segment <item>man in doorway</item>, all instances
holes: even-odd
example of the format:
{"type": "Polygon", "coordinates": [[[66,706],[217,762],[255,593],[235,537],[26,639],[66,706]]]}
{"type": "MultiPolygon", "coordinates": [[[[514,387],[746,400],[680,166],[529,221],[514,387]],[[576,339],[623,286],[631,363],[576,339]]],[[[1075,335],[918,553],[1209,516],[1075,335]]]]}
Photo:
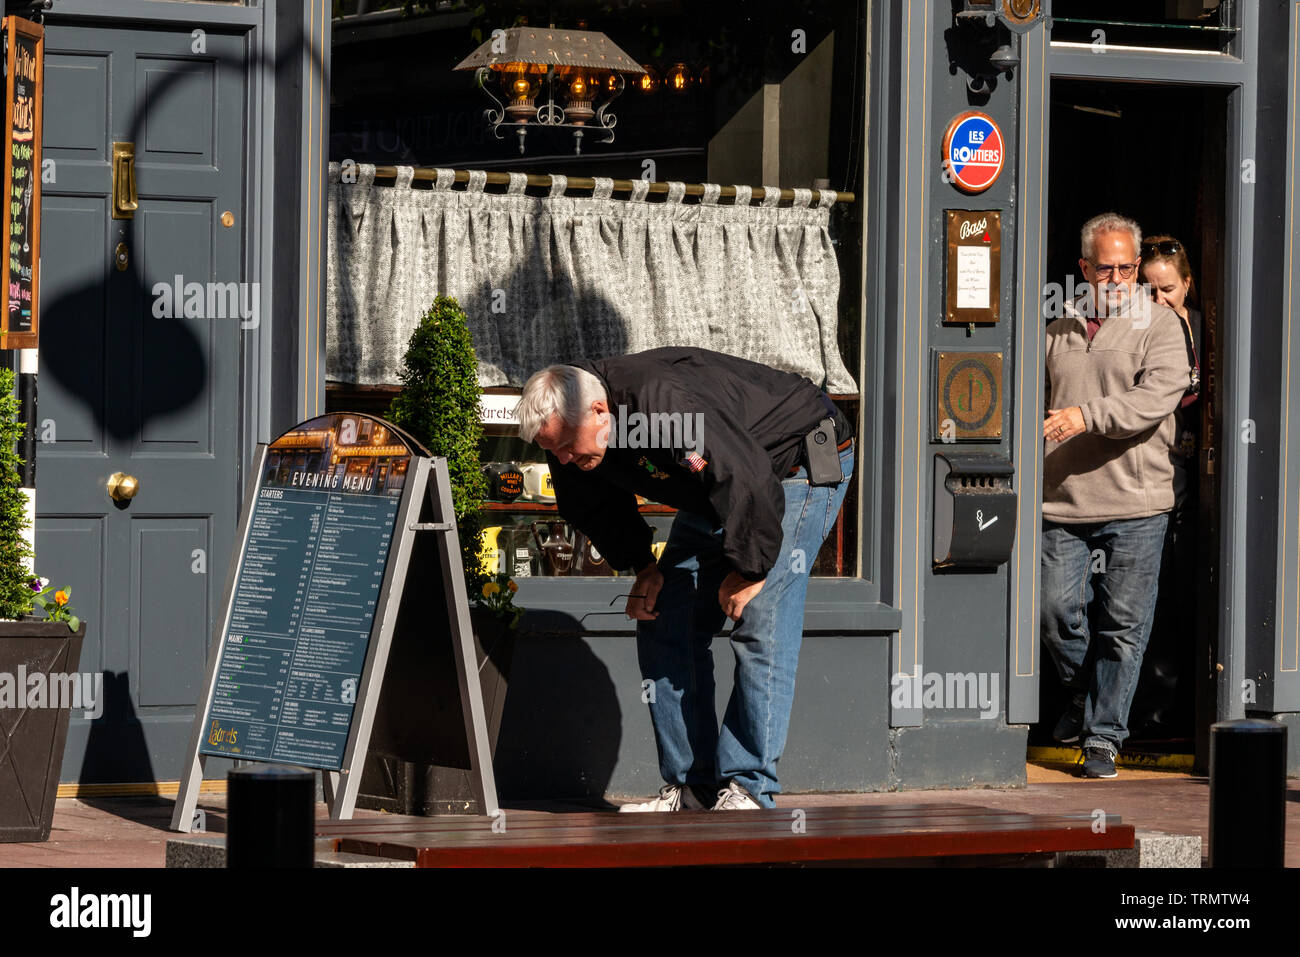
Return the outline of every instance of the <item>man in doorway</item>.
{"type": "Polygon", "coordinates": [[[1168,514],[1174,504],[1174,476],[1170,453],[1175,441],[1175,410],[1191,379],[1179,318],[1172,310],[1156,303],[1137,281],[1141,232],[1135,221],[1107,212],[1088,221],[1082,228],[1079,266],[1088,282],[1082,293],[1048,324],[1046,337],[1047,413],[1043,427],[1045,443],[1042,550],[1042,636],[1072,702],[1055,727],[1054,738],[1068,744],[1082,739],[1085,777],[1113,778],[1154,613],[1161,554],[1168,514]]]}
{"type": "Polygon", "coordinates": [[[657,798],[622,811],[771,808],[780,789],[775,768],[784,748],[791,713],[808,578],[815,558],[840,509],[853,468],[852,428],[827,395],[805,378],[742,359],[701,349],[671,347],[611,358],[550,366],[529,378],[516,411],[521,436],[546,450],[559,514],[589,537],[613,568],[636,570],[625,612],[637,621],[638,657],[648,696],[663,785],[657,798]],[[735,684],[719,731],[715,707],[712,641],[728,617],[736,622],[729,636],[736,660],[735,684]],[[637,495],[678,509],[663,554],[656,563],[651,548],[652,532],[638,510],[637,495]]]}

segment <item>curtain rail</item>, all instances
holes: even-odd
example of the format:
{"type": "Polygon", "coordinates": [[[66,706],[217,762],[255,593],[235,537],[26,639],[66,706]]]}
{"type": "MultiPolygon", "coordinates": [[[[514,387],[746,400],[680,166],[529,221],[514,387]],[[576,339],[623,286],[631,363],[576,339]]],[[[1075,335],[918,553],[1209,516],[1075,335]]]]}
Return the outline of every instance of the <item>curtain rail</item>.
{"type": "MultiPolygon", "coordinates": [[[[413,173],[413,180],[417,182],[433,182],[436,178],[436,169],[431,167],[416,167],[413,173]]],[[[569,189],[594,189],[595,179],[588,177],[568,177],[567,184],[569,189]]],[[[552,182],[551,176],[544,174],[527,174],[527,185],[531,187],[548,188],[552,182]]],[[[485,174],[487,185],[508,185],[510,180],[509,173],[489,171],[485,174]]],[[[397,168],[393,166],[375,166],[375,180],[385,179],[396,180],[397,168]]],[[[613,179],[612,187],[613,192],[631,192],[634,181],[625,179],[613,179]]],[[[702,184],[685,184],[685,196],[702,196],[705,189],[702,184]]],[[[667,194],[669,186],[667,182],[650,182],[648,193],[667,194]]],[[[855,202],[856,197],[853,192],[837,192],[835,201],[845,203],[855,202]]],[[[469,179],[469,170],[455,170],[454,183],[467,183],[469,179]]],[[[735,198],[735,186],[721,186],[720,197],[735,198]]],[[[782,188],[780,192],[780,200],[790,201],[794,200],[794,189],[782,188]]],[[[753,187],[753,200],[758,201],[766,197],[765,187],[753,187]]],[[[811,204],[820,203],[821,190],[812,189],[811,204]]]]}

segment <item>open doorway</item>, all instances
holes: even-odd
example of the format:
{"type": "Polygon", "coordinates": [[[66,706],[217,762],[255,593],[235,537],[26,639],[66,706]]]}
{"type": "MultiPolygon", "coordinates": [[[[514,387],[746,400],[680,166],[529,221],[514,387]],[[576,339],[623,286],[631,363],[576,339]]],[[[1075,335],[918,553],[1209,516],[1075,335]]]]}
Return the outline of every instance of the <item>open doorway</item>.
{"type": "MultiPolygon", "coordinates": [[[[1212,661],[1216,661],[1219,527],[1217,463],[1221,444],[1222,345],[1226,340],[1222,307],[1225,302],[1226,168],[1229,93],[1221,88],[1057,78],[1052,81],[1047,274],[1050,282],[1082,284],[1078,267],[1080,226],[1096,213],[1112,210],[1137,220],[1145,236],[1176,236],[1190,261],[1196,295],[1188,300],[1202,383],[1199,399],[1184,411],[1184,424],[1194,439],[1186,458],[1187,494],[1164,553],[1155,618],[1129,720],[1125,754],[1194,755],[1214,718],[1212,661]]],[[[1051,729],[1067,703],[1053,667],[1045,658],[1042,675],[1040,722],[1030,732],[1030,745],[1052,745],[1051,729]]]]}

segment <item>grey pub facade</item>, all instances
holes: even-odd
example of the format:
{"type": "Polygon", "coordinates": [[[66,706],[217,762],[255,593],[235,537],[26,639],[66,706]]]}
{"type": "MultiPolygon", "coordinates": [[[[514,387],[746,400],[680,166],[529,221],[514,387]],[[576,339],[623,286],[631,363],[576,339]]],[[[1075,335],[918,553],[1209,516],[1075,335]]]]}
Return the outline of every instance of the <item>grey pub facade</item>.
{"type": "MultiPolygon", "coordinates": [[[[395,388],[330,377],[327,264],[339,241],[328,229],[332,163],[372,164],[378,191],[387,167],[448,168],[636,179],[693,183],[767,183],[838,191],[828,224],[839,272],[838,349],[857,391],[832,394],[858,429],[854,488],[813,572],[782,784],[786,793],[1024,785],[1027,757],[1049,759],[1063,694],[1039,638],[1046,301],[1075,287],[1080,225],[1111,208],[1186,247],[1203,318],[1188,536],[1167,566],[1123,756],[1133,762],[1206,771],[1211,724],[1249,715],[1276,717],[1290,728],[1289,774],[1300,774],[1300,417],[1291,422],[1292,395],[1300,396],[1300,291],[1294,242],[1299,2],[1198,0],[1120,3],[1031,0],[853,0],[817,3],[644,4],[612,16],[596,4],[428,4],[410,16],[398,4],[278,0],[223,3],[174,0],[57,0],[45,11],[44,153],[57,173],[43,184],[38,426],[53,422],[52,440],[35,442],[37,570],[72,587],[88,625],[80,670],[104,673],[105,713],[95,721],[73,715],[61,778],[66,785],[170,783],[180,779],[255,449],[306,419],[344,409],[381,415],[395,388]],[[660,85],[653,91],[630,79],[612,145],[529,133],[526,152],[483,131],[483,101],[457,62],[519,19],[605,33],[660,85]],[[238,283],[243,298],[220,316],[187,313],[181,304],[192,284],[238,283]],[[123,217],[114,172],[130,143],[137,208],[123,217]],[[105,486],[115,472],[137,478],[135,497],[116,502],[105,486]]],[[[550,574],[535,560],[517,568],[522,620],[493,763],[502,800],[647,795],[660,785],[631,621],[608,612],[631,578],[550,574]]],[[[501,542],[524,548],[527,526],[558,523],[507,426],[488,425],[483,457],[523,463],[526,507],[497,507],[501,542]]],[[[731,650],[714,641],[720,703],[730,690],[731,650]]],[[[649,504],[644,512],[661,542],[672,515],[649,504]]],[[[37,371],[28,350],[6,353],[14,368],[37,371]]],[[[523,382],[488,389],[495,409],[523,382]]],[[[230,762],[209,760],[205,774],[222,778],[230,762]]]]}

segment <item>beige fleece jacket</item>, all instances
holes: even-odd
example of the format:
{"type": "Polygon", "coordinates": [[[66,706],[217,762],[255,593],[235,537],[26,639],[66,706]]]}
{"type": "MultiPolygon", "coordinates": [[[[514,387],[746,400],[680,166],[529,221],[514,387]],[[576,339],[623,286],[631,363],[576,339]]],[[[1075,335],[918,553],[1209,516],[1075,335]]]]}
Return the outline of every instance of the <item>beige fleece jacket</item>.
{"type": "Polygon", "coordinates": [[[1171,310],[1135,293],[1128,310],[1104,319],[1090,344],[1085,319],[1090,289],[1072,303],[1065,303],[1064,316],[1048,324],[1046,349],[1047,409],[1081,408],[1086,432],[1061,442],[1045,441],[1043,518],[1060,523],[1101,522],[1150,516],[1170,510],[1174,504],[1174,466],[1171,456],[1176,436],[1174,412],[1191,379],[1180,318],[1171,310]]]}

